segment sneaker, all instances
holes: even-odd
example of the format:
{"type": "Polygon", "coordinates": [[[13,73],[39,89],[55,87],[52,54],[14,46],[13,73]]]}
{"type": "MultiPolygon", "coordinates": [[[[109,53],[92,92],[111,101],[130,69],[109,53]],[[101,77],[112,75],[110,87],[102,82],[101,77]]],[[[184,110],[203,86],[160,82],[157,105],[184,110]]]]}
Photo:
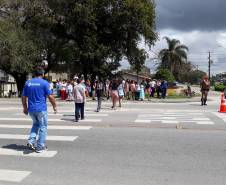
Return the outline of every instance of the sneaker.
{"type": "Polygon", "coordinates": [[[74,122],[78,122],[77,118],[76,120],[75,118],[74,122]]]}
{"type": "Polygon", "coordinates": [[[42,148],[36,148],[35,151],[37,153],[41,153],[47,151],[49,149],[46,147],[42,148]]]}
{"type": "Polygon", "coordinates": [[[29,150],[33,150],[34,152],[35,148],[34,144],[30,143],[27,143],[27,146],[29,150]]]}

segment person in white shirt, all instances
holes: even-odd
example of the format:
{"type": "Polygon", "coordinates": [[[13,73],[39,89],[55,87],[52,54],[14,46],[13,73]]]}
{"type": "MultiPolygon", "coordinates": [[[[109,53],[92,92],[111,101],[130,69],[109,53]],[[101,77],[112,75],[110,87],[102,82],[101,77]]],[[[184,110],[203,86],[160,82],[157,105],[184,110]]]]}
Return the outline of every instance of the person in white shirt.
{"type": "Polygon", "coordinates": [[[157,83],[153,80],[150,81],[151,92],[150,97],[154,97],[155,90],[156,84],[157,83]]]}
{"type": "Polygon", "coordinates": [[[119,99],[119,107],[121,107],[121,103],[123,99],[125,94],[124,93],[124,86],[123,81],[119,81],[118,91],[119,99]]]}
{"type": "Polygon", "coordinates": [[[70,80],[67,85],[66,90],[68,96],[67,97],[67,101],[72,101],[73,99],[73,88],[72,83],[70,80]]]}
{"type": "Polygon", "coordinates": [[[85,90],[83,85],[82,84],[82,79],[78,79],[77,81],[77,85],[74,88],[74,93],[75,109],[75,122],[78,122],[80,116],[81,116],[81,120],[85,119],[84,118],[84,107],[86,99],[85,90]]]}

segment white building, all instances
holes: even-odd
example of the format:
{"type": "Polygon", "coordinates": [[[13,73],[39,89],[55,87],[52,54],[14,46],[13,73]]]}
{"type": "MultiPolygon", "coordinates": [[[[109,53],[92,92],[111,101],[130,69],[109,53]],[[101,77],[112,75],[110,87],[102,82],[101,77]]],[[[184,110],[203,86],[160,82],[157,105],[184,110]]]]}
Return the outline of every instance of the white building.
{"type": "Polygon", "coordinates": [[[7,74],[1,70],[0,71],[0,97],[6,97],[17,96],[17,88],[15,80],[12,76],[7,74]]]}

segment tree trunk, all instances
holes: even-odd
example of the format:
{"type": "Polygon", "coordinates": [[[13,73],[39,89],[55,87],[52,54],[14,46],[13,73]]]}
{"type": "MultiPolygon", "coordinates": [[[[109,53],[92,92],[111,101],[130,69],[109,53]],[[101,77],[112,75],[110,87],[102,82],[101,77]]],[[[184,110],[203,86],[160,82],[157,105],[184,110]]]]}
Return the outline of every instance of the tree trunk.
{"type": "Polygon", "coordinates": [[[137,77],[137,83],[139,83],[139,78],[138,74],[139,76],[139,71],[137,69],[136,73],[137,77]]]}
{"type": "Polygon", "coordinates": [[[12,74],[12,75],[15,79],[17,86],[18,93],[18,97],[21,97],[23,89],[24,86],[27,79],[27,74],[26,73],[22,74],[17,74],[19,73],[15,74],[12,74]]]}

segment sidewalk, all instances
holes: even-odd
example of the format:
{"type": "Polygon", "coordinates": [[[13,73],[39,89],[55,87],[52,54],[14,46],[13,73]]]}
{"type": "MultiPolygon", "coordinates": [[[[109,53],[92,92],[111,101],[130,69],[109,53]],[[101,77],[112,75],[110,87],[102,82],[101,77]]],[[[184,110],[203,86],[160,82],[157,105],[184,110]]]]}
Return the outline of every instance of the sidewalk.
{"type": "MultiPolygon", "coordinates": [[[[178,103],[195,102],[200,102],[200,96],[195,96],[197,97],[187,98],[169,98],[163,99],[153,98],[148,101],[147,99],[143,101],[138,101],[124,100],[124,103],[130,103],[134,104],[141,103],[178,103]]],[[[220,103],[221,93],[222,92],[211,91],[210,90],[208,97],[208,101],[219,101],[220,103]]],[[[15,102],[21,101],[20,98],[0,98],[1,103],[2,102],[7,101],[5,102],[13,101],[17,101],[15,102]]],[[[90,99],[92,98],[87,98],[87,102],[95,102],[97,101],[90,99]]],[[[60,98],[57,98],[55,99],[59,102],[67,102],[65,101],[60,100],[60,98]]],[[[103,102],[111,102],[111,100],[106,100],[106,98],[104,98],[103,102]]]]}

